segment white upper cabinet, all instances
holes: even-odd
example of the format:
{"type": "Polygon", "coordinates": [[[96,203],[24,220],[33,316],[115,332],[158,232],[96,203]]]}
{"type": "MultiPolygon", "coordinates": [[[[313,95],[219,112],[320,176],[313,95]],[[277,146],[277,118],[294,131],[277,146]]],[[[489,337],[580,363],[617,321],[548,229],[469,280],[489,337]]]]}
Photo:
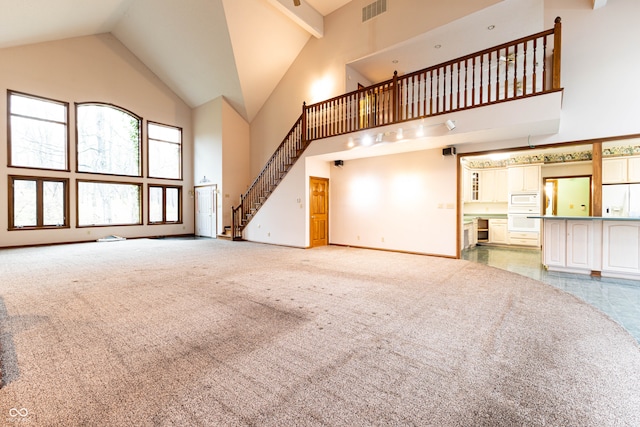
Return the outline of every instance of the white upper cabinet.
{"type": "Polygon", "coordinates": [[[509,192],[519,192],[526,191],[539,192],[541,183],[540,178],[540,165],[528,165],[526,166],[514,166],[508,168],[508,188],[509,192]]]}
{"type": "Polygon", "coordinates": [[[490,169],[464,169],[463,174],[463,197],[464,201],[493,202],[507,202],[508,197],[507,184],[507,171],[503,168],[492,168],[490,169]]]}
{"type": "Polygon", "coordinates": [[[628,183],[636,183],[640,182],[640,157],[618,157],[616,158],[607,158],[602,160],[602,180],[603,184],[628,183]]]}

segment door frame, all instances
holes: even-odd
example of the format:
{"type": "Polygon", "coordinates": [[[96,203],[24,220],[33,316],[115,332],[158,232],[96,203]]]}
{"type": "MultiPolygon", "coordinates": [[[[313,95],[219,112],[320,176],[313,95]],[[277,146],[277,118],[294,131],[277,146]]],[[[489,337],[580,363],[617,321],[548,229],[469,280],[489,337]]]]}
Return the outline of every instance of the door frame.
{"type": "Polygon", "coordinates": [[[311,209],[311,197],[312,183],[314,180],[325,181],[326,183],[326,214],[327,218],[325,222],[325,234],[327,237],[327,245],[330,245],[329,238],[329,182],[330,182],[329,178],[323,177],[309,176],[308,194],[309,194],[308,212],[309,228],[308,237],[309,235],[309,247],[317,247],[313,245],[313,240],[314,240],[312,235],[313,231],[312,223],[313,221],[311,209]]]}
{"type": "MultiPolygon", "coordinates": [[[[198,210],[197,201],[197,190],[201,188],[212,187],[212,234],[211,238],[215,238],[218,236],[217,197],[217,184],[202,184],[200,185],[195,185],[193,190],[194,210],[194,235],[198,237],[197,230],[197,216],[198,210]]],[[[202,237],[208,237],[207,235],[202,237]]]]}

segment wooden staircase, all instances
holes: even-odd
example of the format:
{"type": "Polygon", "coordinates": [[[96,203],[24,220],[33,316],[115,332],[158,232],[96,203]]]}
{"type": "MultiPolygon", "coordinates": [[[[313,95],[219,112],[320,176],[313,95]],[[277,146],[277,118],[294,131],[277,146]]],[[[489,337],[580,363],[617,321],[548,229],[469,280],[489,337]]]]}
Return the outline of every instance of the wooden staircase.
{"type": "MultiPolygon", "coordinates": [[[[262,171],[250,186],[246,193],[241,196],[240,204],[236,207],[232,207],[232,217],[231,234],[233,240],[242,240],[242,231],[263,205],[267,199],[291,169],[307,147],[309,142],[304,131],[306,127],[304,112],[291,129],[285,138],[268,161],[262,171]]],[[[303,104],[303,111],[307,106],[303,104]]]]}
{"type": "Polygon", "coordinates": [[[303,103],[302,114],[241,199],[238,207],[232,207],[231,239],[241,240],[244,229],[303,153],[311,141],[404,122],[561,91],[561,19],[557,17],[554,28],[402,76],[395,74],[392,79],[308,106],[303,103]]]}

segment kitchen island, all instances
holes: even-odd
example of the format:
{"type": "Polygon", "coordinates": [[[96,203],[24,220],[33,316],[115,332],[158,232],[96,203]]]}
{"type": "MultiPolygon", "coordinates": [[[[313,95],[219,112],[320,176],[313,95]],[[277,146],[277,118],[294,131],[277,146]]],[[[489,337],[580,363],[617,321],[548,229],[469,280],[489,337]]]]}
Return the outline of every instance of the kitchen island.
{"type": "Polygon", "coordinates": [[[543,234],[542,232],[543,263],[548,270],[559,271],[607,277],[615,277],[636,280],[640,280],[640,218],[630,217],[569,217],[547,216],[531,216],[542,220],[543,234]]]}

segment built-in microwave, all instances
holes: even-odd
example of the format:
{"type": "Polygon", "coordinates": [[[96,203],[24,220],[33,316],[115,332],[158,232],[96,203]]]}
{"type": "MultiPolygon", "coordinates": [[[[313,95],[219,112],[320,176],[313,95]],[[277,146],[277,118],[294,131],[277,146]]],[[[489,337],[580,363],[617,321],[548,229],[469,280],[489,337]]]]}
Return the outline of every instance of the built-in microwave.
{"type": "Polygon", "coordinates": [[[539,206],[539,194],[534,192],[523,192],[521,193],[511,193],[509,196],[509,207],[535,207],[539,206]]]}

